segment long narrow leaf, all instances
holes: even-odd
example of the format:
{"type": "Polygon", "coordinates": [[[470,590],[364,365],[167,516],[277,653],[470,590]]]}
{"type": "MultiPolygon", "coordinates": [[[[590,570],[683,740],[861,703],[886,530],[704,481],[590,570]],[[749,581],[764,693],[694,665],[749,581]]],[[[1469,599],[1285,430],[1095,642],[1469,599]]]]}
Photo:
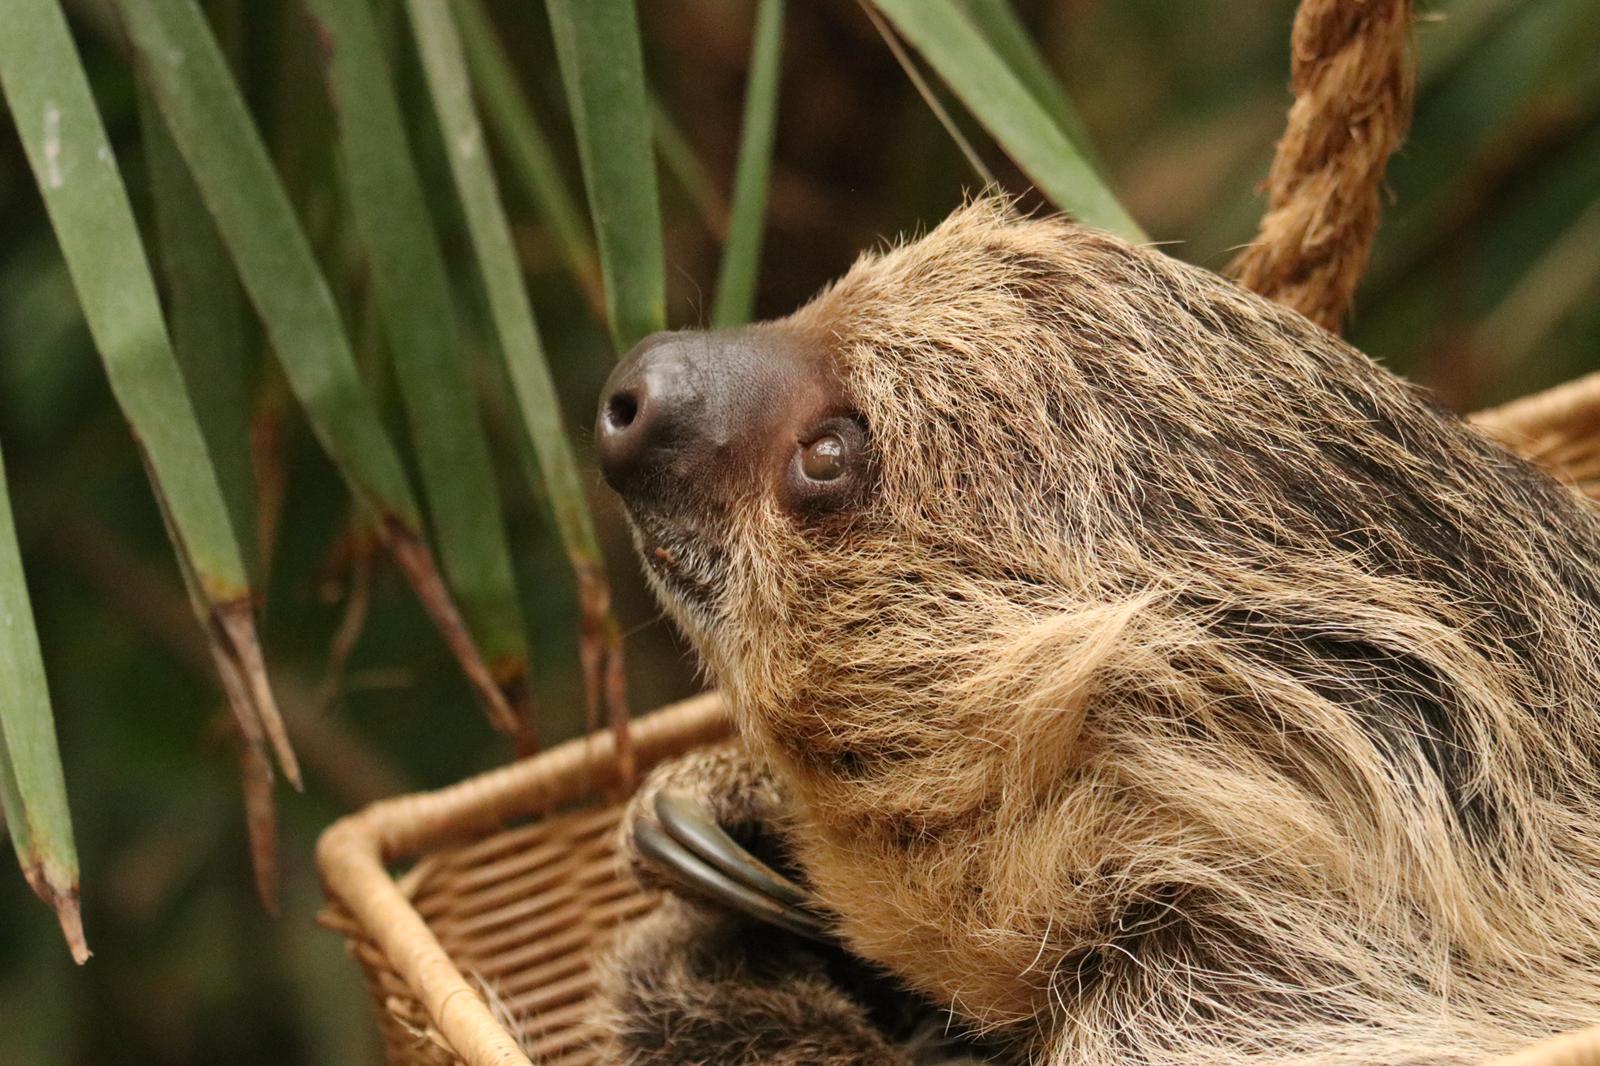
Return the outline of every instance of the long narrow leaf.
{"type": "MultiPolygon", "coordinates": [[[[277,816],[272,766],[266,754],[267,737],[259,715],[248,713],[255,703],[250,673],[265,671],[258,652],[247,662],[224,654],[224,642],[213,638],[205,642],[237,729],[242,791],[255,885],[261,904],[272,915],[278,914],[277,816]]],[[[188,559],[179,551],[176,561],[191,605],[199,616],[206,617],[207,607],[201,580],[188,559]]],[[[159,492],[155,494],[169,535],[176,543],[180,540],[172,512],[159,492]]],[[[219,617],[219,628],[227,632],[230,616],[219,617]]],[[[298,768],[293,777],[298,788],[298,768]]],[[[231,624],[237,628],[239,614],[231,624]]]]}
{"type": "Polygon", "coordinates": [[[548,0],[547,9],[572,113],[606,289],[608,320],[615,345],[620,352],[665,324],[665,264],[657,177],[651,147],[651,120],[644,80],[642,51],[633,0],[548,0]]]}
{"type": "Polygon", "coordinates": [[[117,0],[141,71],[228,249],[246,291],[265,326],[275,352],[313,430],[355,495],[388,537],[389,548],[442,633],[492,720],[510,729],[515,717],[469,636],[423,539],[420,514],[399,458],[363,385],[335,301],[219,48],[194,0],[117,0]]]}
{"type": "Polygon", "coordinates": [[[142,444],[159,473],[192,560],[214,598],[235,598],[246,593],[245,572],[214,471],[204,459],[206,452],[169,340],[149,268],[120,177],[64,19],[54,0],[5,0],[7,32],[0,34],[0,64],[6,93],[95,340],[107,360],[117,398],[140,431],[142,444]]]}
{"type": "Polygon", "coordinates": [[[299,769],[267,678],[254,621],[251,591],[229,512],[162,316],[153,280],[122,181],[61,10],[52,0],[5,0],[6,33],[0,35],[0,77],[94,339],[123,412],[133,426],[180,563],[191,584],[193,602],[246,747],[263,772],[270,807],[271,770],[264,748],[270,741],[287,778],[299,788],[299,769]]]}
{"type": "MultiPolygon", "coordinates": [[[[174,346],[231,515],[247,574],[257,588],[265,582],[257,540],[259,519],[251,439],[252,399],[258,367],[249,343],[245,298],[217,231],[147,88],[137,91],[140,129],[155,216],[156,254],[168,301],[168,319],[174,346]]],[[[231,67],[237,69],[241,61],[245,0],[204,0],[208,15],[231,67]]],[[[105,11],[120,41],[116,12],[106,5],[105,11]]]]}
{"type": "Polygon", "coordinates": [[[270,737],[286,776],[298,786],[298,769],[265,675],[251,611],[251,593],[228,511],[163,320],[150,269],[106,135],[61,10],[52,0],[6,0],[6,33],[0,35],[0,77],[94,339],[102,355],[115,396],[137,434],[181,557],[192,568],[204,601],[196,604],[219,663],[240,676],[246,698],[233,704],[236,718],[270,737]]]}
{"type": "Polygon", "coordinates": [[[971,20],[996,52],[1089,163],[1098,169],[1100,165],[1085,125],[1015,11],[1010,0],[964,0],[964,6],[971,20]]]}
{"type": "Polygon", "coordinates": [[[418,511],[400,462],[361,383],[335,302],[217,45],[193,0],[118,0],[141,68],[237,267],[313,429],[359,499],[380,516],[415,532],[420,527],[418,511]]]}
{"type": "Polygon", "coordinates": [[[354,215],[366,252],[376,298],[408,417],[443,566],[468,624],[510,701],[524,701],[527,693],[528,649],[489,446],[475,405],[471,380],[461,350],[444,258],[413,163],[391,77],[367,0],[311,0],[310,8],[322,24],[324,45],[331,54],[331,83],[339,124],[344,174],[354,215]]]}
{"type": "Polygon", "coordinates": [[[733,195],[728,239],[725,244],[712,316],[713,326],[722,327],[746,323],[753,314],[756,282],[758,278],[779,95],[784,0],[762,0],[757,10],[752,56],[733,195]]]}
{"type": "Polygon", "coordinates": [[[863,10],[919,96],[954,143],[973,171],[983,182],[986,188],[997,185],[996,179],[981,156],[922,73],[901,42],[898,34],[873,7],[863,2],[863,10]]]}
{"type": "Polygon", "coordinates": [[[573,450],[562,424],[559,405],[515,252],[473,101],[461,42],[448,6],[433,0],[407,0],[412,26],[485,289],[498,341],[552,503],[560,536],[575,572],[583,617],[580,647],[592,720],[604,702],[618,736],[619,761],[624,777],[632,777],[631,749],[626,742],[627,714],[622,668],[620,632],[610,610],[609,587],[573,450]]]}
{"type": "Polygon", "coordinates": [[[79,869],[47,685],[20,558],[3,467],[0,460],[0,802],[18,859],[30,886],[55,911],[75,960],[81,964],[89,957],[79,912],[79,869]]]}
{"type": "Polygon", "coordinates": [[[1136,241],[1146,238],[1092,166],[991,45],[952,0],[870,0],[923,56],[1015,161],[1053,202],[1082,221],[1136,241]]]}
{"type": "Polygon", "coordinates": [[[474,87],[483,106],[487,124],[505,153],[509,171],[549,225],[580,286],[599,297],[596,308],[604,307],[596,251],[580,204],[562,172],[547,135],[519,85],[511,63],[480,0],[457,0],[454,7],[474,87]]]}
{"type": "Polygon", "coordinates": [[[258,574],[256,494],[250,442],[251,384],[246,352],[243,298],[224,247],[149,93],[141,90],[139,104],[141,134],[154,209],[159,257],[165,279],[172,339],[248,574],[258,574]]]}

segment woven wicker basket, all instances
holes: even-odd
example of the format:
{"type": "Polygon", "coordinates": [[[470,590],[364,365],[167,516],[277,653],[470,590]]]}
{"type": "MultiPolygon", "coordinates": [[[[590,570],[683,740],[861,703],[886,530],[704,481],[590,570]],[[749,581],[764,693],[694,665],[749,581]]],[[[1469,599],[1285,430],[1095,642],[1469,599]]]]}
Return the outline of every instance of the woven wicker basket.
{"type": "MultiPolygon", "coordinates": [[[[318,863],[331,901],[321,920],[346,937],[349,949],[365,970],[390,1063],[400,1066],[525,1066],[529,1062],[575,1066],[600,1061],[591,1046],[592,955],[616,925],[647,912],[655,903],[619,870],[610,843],[623,806],[616,792],[613,739],[608,733],[582,738],[442,790],[384,800],[329,827],[318,844],[318,863]],[[389,869],[412,860],[415,864],[396,878],[389,869]]],[[[716,694],[706,694],[637,719],[631,731],[640,768],[727,735],[730,729],[716,694]]]]}

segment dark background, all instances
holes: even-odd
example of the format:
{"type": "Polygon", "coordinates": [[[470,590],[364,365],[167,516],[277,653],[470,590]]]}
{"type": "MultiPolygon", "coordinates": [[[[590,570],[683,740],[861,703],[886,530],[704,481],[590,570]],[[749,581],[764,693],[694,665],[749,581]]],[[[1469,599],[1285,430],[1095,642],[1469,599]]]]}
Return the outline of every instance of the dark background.
{"type": "MultiPolygon", "coordinates": [[[[73,968],[50,917],[12,871],[0,869],[0,1064],[373,1062],[376,1052],[362,983],[336,938],[312,925],[321,898],[310,856],[317,832],[337,816],[381,794],[448,783],[507,758],[407,587],[386,567],[372,574],[370,615],[341,685],[325,685],[328,648],[355,580],[347,549],[348,497],[273,376],[262,374],[263,404],[283,409],[285,512],[265,608],[265,642],[285,704],[303,711],[296,740],[309,773],[305,796],[282,792],[284,916],[267,919],[252,895],[234,761],[210,670],[196,654],[194,627],[145,477],[90,341],[13,128],[0,119],[0,431],[56,712],[79,844],[92,962],[73,968]]],[[[1600,366],[1600,7],[1591,0],[1456,0],[1425,5],[1416,33],[1422,61],[1414,135],[1392,165],[1385,224],[1349,333],[1372,356],[1437,388],[1449,404],[1470,410],[1600,366]]],[[[1038,0],[1017,4],[1087,122],[1114,188],[1151,235],[1177,256],[1218,269],[1252,233],[1263,204],[1256,194],[1286,109],[1290,0],[1038,0]]],[[[785,313],[875,242],[931,226],[980,183],[852,1],[802,0],[788,5],[781,108],[759,308],[764,315],[785,313]]],[[[724,0],[639,3],[650,82],[705,170],[698,196],[664,171],[671,319],[694,326],[708,313],[740,120],[753,5],[724,0]]],[[[330,122],[310,31],[297,2],[248,0],[241,77],[308,229],[326,253],[330,219],[341,213],[321,130],[330,122]]],[[[516,475],[506,401],[486,378],[484,400],[505,477],[515,553],[534,642],[541,734],[554,741],[581,729],[571,581],[541,506],[516,475]]],[[[575,437],[586,452],[594,394],[612,362],[609,347],[530,206],[508,191],[530,287],[575,437]]],[[[692,665],[640,586],[616,512],[587,465],[618,591],[634,706],[643,710],[694,689],[692,665]]],[[[67,4],[138,211],[147,218],[130,70],[98,6],[67,4]]],[[[542,5],[516,0],[495,5],[499,28],[580,189],[542,5]]],[[[396,60],[420,144],[433,136],[408,40],[396,35],[396,60]]],[[[969,119],[958,117],[1004,185],[1022,194],[1027,186],[969,119]]],[[[460,222],[442,208],[452,264],[471,269],[460,222]]],[[[450,184],[438,154],[421,153],[430,190],[442,203],[450,184]]],[[[380,364],[367,369],[395,420],[397,403],[380,364]]],[[[469,292],[462,301],[481,342],[482,314],[469,292]]]]}

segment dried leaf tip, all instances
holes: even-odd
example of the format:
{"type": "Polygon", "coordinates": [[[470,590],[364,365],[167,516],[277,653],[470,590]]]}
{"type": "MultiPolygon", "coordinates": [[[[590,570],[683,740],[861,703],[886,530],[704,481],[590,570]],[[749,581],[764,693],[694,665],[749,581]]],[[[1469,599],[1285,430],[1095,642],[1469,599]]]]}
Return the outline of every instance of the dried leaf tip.
{"type": "Polygon", "coordinates": [[[93,955],[87,944],[82,921],[79,888],[75,882],[62,886],[52,883],[42,863],[35,862],[24,868],[24,876],[36,895],[54,911],[74,962],[83,965],[93,955]]]}
{"type": "Polygon", "coordinates": [[[92,955],[87,943],[83,927],[80,903],[77,892],[74,890],[68,894],[58,894],[50,901],[54,910],[73,959],[77,965],[83,965],[92,955]]]}

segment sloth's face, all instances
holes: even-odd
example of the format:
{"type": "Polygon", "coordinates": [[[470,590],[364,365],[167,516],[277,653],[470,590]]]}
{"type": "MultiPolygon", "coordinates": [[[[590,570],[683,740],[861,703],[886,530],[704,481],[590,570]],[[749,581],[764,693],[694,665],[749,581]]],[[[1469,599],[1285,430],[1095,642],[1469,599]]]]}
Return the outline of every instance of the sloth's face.
{"type": "Polygon", "coordinates": [[[1094,276],[1093,256],[1109,242],[1063,223],[1024,221],[992,205],[976,205],[918,241],[863,260],[814,301],[786,319],[731,331],[662,333],[646,339],[615,369],[602,394],[595,438],[605,478],[625,502],[640,554],[657,594],[725,686],[766,674],[764,697],[792,702],[803,686],[818,705],[865,697],[839,688],[846,678],[904,692],[949,677],[951,648],[1021,623],[1048,597],[1077,581],[1102,532],[1088,527],[1106,516],[1137,510],[1105,410],[1097,395],[1126,360],[1112,334],[1127,325],[1102,321],[1096,297],[1071,306],[1070,290],[1115,284],[1094,276]],[[1063,340],[1087,333],[1087,345],[1063,340]]]}
{"type": "Polygon", "coordinates": [[[760,564],[737,550],[740,526],[758,516],[807,538],[848,523],[868,505],[876,489],[872,428],[846,391],[826,335],[777,322],[731,331],[661,333],[643,340],[614,371],[604,390],[596,426],[597,446],[605,477],[626,504],[638,549],[659,596],[696,637],[728,612],[728,598],[743,585],[737,569],[760,564]]]}

